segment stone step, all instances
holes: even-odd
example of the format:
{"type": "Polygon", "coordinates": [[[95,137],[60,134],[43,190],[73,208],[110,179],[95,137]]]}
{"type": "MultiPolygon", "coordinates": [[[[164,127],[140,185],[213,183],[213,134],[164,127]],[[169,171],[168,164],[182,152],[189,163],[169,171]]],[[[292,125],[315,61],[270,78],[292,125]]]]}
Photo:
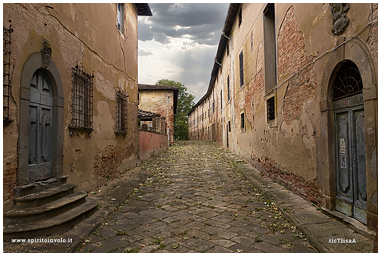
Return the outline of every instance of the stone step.
{"type": "Polygon", "coordinates": [[[18,197],[14,199],[15,207],[16,208],[29,208],[38,206],[49,203],[73,193],[75,186],[76,185],[70,184],[64,184],[48,189],[47,189],[43,191],[30,194],[24,196],[18,197]]]}
{"type": "Polygon", "coordinates": [[[38,181],[34,182],[27,185],[15,187],[14,189],[15,197],[19,197],[34,193],[40,192],[50,188],[58,186],[67,183],[67,178],[70,176],[66,175],[61,177],[46,179],[48,180],[38,181]]]}
{"type": "Polygon", "coordinates": [[[87,192],[77,191],[72,194],[49,203],[39,206],[30,208],[22,209],[13,209],[4,213],[3,218],[5,225],[26,222],[36,221],[43,218],[47,218],[55,216],[71,209],[85,202],[87,196],[87,192]]]}
{"type": "Polygon", "coordinates": [[[32,238],[37,238],[53,234],[59,234],[65,232],[73,227],[84,218],[89,216],[96,211],[97,207],[97,201],[93,199],[88,198],[86,202],[70,210],[56,216],[52,218],[43,220],[24,223],[11,225],[5,225],[3,228],[3,241],[9,241],[15,238],[25,239],[32,238]]]}

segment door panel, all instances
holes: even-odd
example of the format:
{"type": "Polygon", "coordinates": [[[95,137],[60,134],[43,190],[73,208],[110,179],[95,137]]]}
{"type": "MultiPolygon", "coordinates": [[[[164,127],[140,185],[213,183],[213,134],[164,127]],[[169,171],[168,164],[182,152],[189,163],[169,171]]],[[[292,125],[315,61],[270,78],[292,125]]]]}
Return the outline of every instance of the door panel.
{"type": "Polygon", "coordinates": [[[29,109],[29,134],[28,157],[29,161],[28,166],[29,180],[34,181],[47,179],[52,177],[52,166],[51,161],[52,157],[52,121],[53,97],[51,88],[47,78],[41,70],[37,70],[31,81],[30,90],[31,88],[30,95],[31,95],[29,109]]]}
{"type": "Polygon", "coordinates": [[[44,108],[42,109],[41,122],[41,162],[49,162],[51,159],[51,110],[49,109],[44,108]]]}
{"type": "Polygon", "coordinates": [[[37,126],[38,122],[37,117],[37,107],[35,106],[30,106],[29,109],[29,149],[28,160],[28,164],[36,164],[37,162],[37,153],[36,149],[38,140],[37,137],[37,126]]]}
{"type": "MultiPolygon", "coordinates": [[[[366,202],[367,198],[366,181],[366,169],[365,146],[365,119],[363,105],[359,105],[357,100],[355,106],[351,105],[351,96],[335,102],[336,107],[340,106],[341,109],[335,111],[336,168],[337,178],[336,210],[337,210],[366,224],[366,202]]],[[[360,98],[356,94],[355,99],[360,98]]]]}
{"type": "Polygon", "coordinates": [[[352,188],[350,182],[351,177],[350,176],[350,167],[348,163],[348,141],[348,113],[342,113],[337,115],[338,129],[338,158],[338,190],[339,194],[349,199],[352,194],[352,188]]]}

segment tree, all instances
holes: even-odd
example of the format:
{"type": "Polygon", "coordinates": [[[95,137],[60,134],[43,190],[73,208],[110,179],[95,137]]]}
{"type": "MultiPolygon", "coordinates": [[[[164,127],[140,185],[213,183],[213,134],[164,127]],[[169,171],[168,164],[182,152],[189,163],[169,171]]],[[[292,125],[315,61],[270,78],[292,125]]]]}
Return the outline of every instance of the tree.
{"type": "Polygon", "coordinates": [[[179,88],[178,94],[177,109],[177,114],[174,121],[174,136],[175,140],[188,140],[188,120],[187,115],[194,105],[194,101],[195,97],[193,93],[189,93],[186,86],[179,82],[167,79],[161,79],[156,82],[156,85],[169,86],[175,87],[179,88]]]}

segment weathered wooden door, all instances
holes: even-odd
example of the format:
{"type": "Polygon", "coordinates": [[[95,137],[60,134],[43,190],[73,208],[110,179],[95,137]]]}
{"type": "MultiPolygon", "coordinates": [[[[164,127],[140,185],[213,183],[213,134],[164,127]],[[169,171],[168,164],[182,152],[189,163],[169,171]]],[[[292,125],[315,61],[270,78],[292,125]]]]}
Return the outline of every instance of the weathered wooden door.
{"type": "Polygon", "coordinates": [[[30,83],[30,93],[29,116],[29,135],[28,158],[28,172],[30,181],[44,180],[52,177],[52,117],[53,101],[52,88],[48,78],[42,70],[37,70],[34,75],[30,83]]]}
{"type": "Polygon", "coordinates": [[[336,182],[336,210],[337,210],[366,224],[367,223],[366,212],[367,207],[366,170],[365,137],[365,121],[363,100],[363,96],[361,92],[362,88],[361,78],[356,67],[350,67],[341,75],[340,79],[346,86],[340,85],[337,86],[336,98],[333,103],[334,104],[335,134],[336,182]],[[344,80],[352,80],[351,84],[344,80]],[[348,91],[348,88],[355,88],[348,91]]]}

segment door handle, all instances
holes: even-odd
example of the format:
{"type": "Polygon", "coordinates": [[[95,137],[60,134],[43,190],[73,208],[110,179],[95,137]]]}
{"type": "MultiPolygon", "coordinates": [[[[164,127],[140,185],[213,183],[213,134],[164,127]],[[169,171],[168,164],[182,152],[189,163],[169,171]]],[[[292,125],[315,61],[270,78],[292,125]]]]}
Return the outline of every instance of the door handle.
{"type": "Polygon", "coordinates": [[[45,126],[49,126],[51,124],[47,123],[46,122],[45,126]]]}
{"type": "Polygon", "coordinates": [[[35,121],[31,121],[31,125],[36,124],[36,122],[35,121]]]}

